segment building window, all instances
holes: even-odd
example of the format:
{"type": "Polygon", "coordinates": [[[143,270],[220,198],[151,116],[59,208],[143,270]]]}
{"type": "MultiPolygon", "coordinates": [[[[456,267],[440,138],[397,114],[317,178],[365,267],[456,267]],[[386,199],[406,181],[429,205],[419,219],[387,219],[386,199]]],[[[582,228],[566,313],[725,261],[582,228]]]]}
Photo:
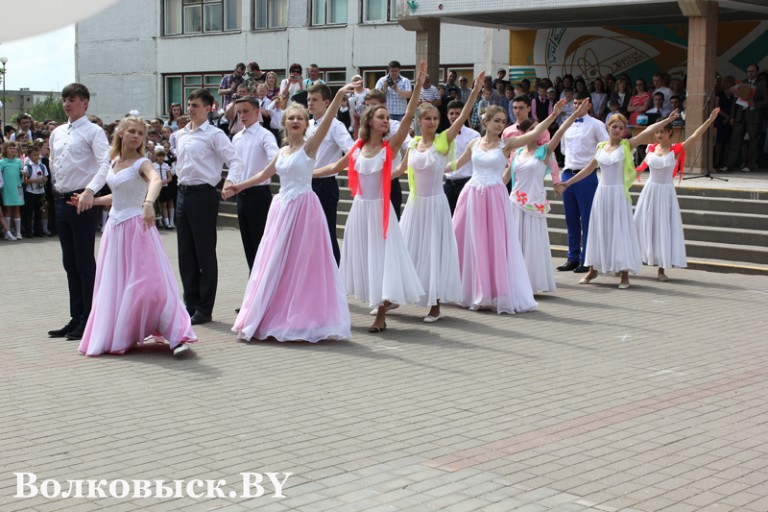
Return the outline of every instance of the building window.
{"type": "Polygon", "coordinates": [[[182,109],[186,112],[186,100],[193,91],[200,88],[205,88],[213,95],[215,100],[221,105],[221,98],[218,93],[219,85],[226,72],[210,72],[210,73],[178,74],[171,74],[163,75],[164,83],[164,100],[163,111],[167,115],[170,103],[178,103],[182,105],[182,109]]]}
{"type": "Polygon", "coordinates": [[[253,28],[257,30],[283,28],[287,27],[288,0],[253,0],[253,28]]]}
{"type": "Polygon", "coordinates": [[[396,7],[397,5],[397,0],[362,0],[362,4],[363,22],[376,22],[397,21],[396,7]]]}
{"type": "Polygon", "coordinates": [[[241,13],[239,0],[164,0],[164,35],[171,35],[211,33],[240,30],[240,21],[241,13]]]}
{"type": "Polygon", "coordinates": [[[347,0],[312,0],[312,25],[316,26],[336,24],[347,24],[347,0]]]}

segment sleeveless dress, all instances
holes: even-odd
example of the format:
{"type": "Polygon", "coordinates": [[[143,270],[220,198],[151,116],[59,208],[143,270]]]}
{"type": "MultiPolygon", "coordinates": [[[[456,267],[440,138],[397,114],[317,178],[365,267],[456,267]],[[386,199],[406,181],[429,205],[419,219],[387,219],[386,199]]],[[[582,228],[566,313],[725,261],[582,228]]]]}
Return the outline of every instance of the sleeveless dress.
{"type": "Polygon", "coordinates": [[[632,206],[626,196],[624,178],[625,153],[620,147],[609,153],[602,148],[597,151],[596,156],[601,172],[600,181],[593,202],[590,217],[585,265],[594,267],[598,272],[609,273],[627,271],[634,275],[638,273],[642,266],[638,236],[632,213],[632,206]]]}
{"type": "Polygon", "coordinates": [[[386,240],[383,235],[383,205],[382,172],[385,156],[384,148],[375,157],[366,157],[359,149],[354,149],[360,188],[360,193],[354,197],[345,228],[340,265],[340,269],[347,293],[366,303],[371,307],[375,307],[386,301],[396,304],[417,303],[425,293],[403,239],[394,210],[391,205],[386,240]]]}
{"type": "Polygon", "coordinates": [[[13,159],[2,158],[0,161],[0,171],[2,174],[2,204],[5,206],[24,206],[23,180],[21,173],[23,166],[21,159],[17,158],[13,159]]]}
{"type": "Polygon", "coordinates": [[[107,183],[112,193],[112,205],[99,247],[92,306],[79,348],[80,352],[90,356],[106,353],[121,354],[151,336],[168,340],[172,349],[184,342],[196,341],[197,337],[192,329],[189,315],[180,297],[177,282],[156,227],[144,228],[141,214],[148,187],[139,172],[140,166],[149,159],[140,158],[131,166],[114,173],[114,164],[107,176],[107,183]]]}
{"type": "Polygon", "coordinates": [[[532,310],[537,307],[513,219],[512,207],[502,177],[507,161],[500,146],[488,151],[479,148],[479,144],[475,144],[472,151],[473,175],[460,193],[453,219],[454,229],[458,245],[462,292],[461,305],[472,310],[491,308],[500,313],[514,313],[532,310]]]}
{"type": "Polygon", "coordinates": [[[642,261],[647,264],[667,268],[678,267],[683,268],[687,267],[684,233],[681,215],[673,180],[673,171],[676,165],[675,153],[671,151],[661,157],[651,152],[645,157],[650,171],[650,177],[640,195],[636,206],[634,219],[638,230],[642,261]]]}
{"type": "Polygon", "coordinates": [[[458,251],[448,201],[442,187],[443,175],[447,160],[447,156],[439,152],[433,144],[427,151],[421,152],[412,147],[409,153],[409,167],[413,170],[415,189],[410,191],[400,224],[405,244],[412,259],[422,287],[428,293],[417,303],[421,306],[432,306],[438,303],[461,302],[461,288],[458,251]]]}
{"type": "Polygon", "coordinates": [[[331,339],[346,340],[351,338],[351,321],[346,297],[330,244],[326,219],[317,195],[312,191],[311,184],[314,160],[306,155],[303,147],[291,154],[281,151],[276,162],[277,173],[280,177],[280,193],[273,198],[269,211],[263,237],[256,255],[239,314],[232,329],[241,340],[273,338],[279,341],[302,340],[312,342],[331,339]]]}
{"type": "Polygon", "coordinates": [[[515,175],[515,183],[510,195],[513,216],[531,284],[534,292],[552,292],[556,290],[546,216],[550,209],[544,185],[547,163],[541,159],[547,157],[546,146],[541,146],[534,155],[522,157],[520,153],[516,154],[513,161],[513,167],[515,175]]]}

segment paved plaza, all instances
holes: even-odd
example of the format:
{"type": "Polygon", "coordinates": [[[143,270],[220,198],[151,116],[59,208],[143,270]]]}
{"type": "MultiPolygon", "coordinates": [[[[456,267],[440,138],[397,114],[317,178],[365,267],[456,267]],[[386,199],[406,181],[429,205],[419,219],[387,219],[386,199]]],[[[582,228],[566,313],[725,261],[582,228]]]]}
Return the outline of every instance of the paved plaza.
{"type": "MultiPolygon", "coordinates": [[[[768,511],[768,277],[672,270],[669,284],[655,281],[655,269],[645,268],[629,290],[617,290],[618,277],[602,276],[591,286],[577,286],[581,274],[557,273],[558,292],[538,297],[539,311],[511,316],[444,307],[447,318],[433,325],[421,322],[425,309],[405,306],[391,313],[385,333],[369,335],[368,306],[352,300],[352,341],[315,343],[239,342],[230,330],[246,284],[247,268],[237,230],[220,229],[218,247],[220,274],[214,322],[196,328],[200,341],[183,359],[174,359],[166,347],[145,346],[126,355],[86,358],[77,353],[77,342],[49,339],[44,333],[68,321],[68,301],[59,245],[53,238],[0,244],[2,303],[0,329],[0,511],[208,511],[515,511],[519,512],[640,511],[768,511]],[[166,480],[226,480],[222,496],[127,497],[17,497],[17,473],[34,473],[37,482],[53,478],[68,490],[67,480],[166,480]],[[290,473],[279,498],[266,475],[263,496],[243,498],[242,473],[290,473]]],[[[176,235],[167,231],[161,234],[173,266],[177,270],[176,235]]]]}

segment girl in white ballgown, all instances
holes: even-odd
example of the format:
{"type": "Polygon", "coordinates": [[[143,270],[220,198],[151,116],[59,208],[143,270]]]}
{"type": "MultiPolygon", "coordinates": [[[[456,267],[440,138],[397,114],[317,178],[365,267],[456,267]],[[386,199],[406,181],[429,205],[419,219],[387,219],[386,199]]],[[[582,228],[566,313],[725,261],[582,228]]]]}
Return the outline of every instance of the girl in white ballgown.
{"type": "MultiPolygon", "coordinates": [[[[553,154],[565,132],[576,119],[587,114],[590,106],[590,102],[583,102],[578,110],[569,116],[560,126],[548,144],[539,146],[537,141],[530,142],[524,147],[518,149],[512,158],[510,167],[503,177],[505,182],[512,181],[511,201],[513,216],[531,284],[534,293],[551,292],[556,290],[546,216],[550,209],[544,184],[544,177],[551,172],[553,185],[560,182],[559,170],[553,154]]],[[[534,127],[535,120],[528,118],[519,123],[521,132],[526,133],[534,127]]]]}
{"type": "Polygon", "coordinates": [[[649,144],[644,162],[637,170],[641,172],[650,167],[650,177],[644,186],[636,205],[634,219],[638,230],[642,261],[649,265],[658,266],[657,277],[658,281],[669,281],[664,269],[676,267],[683,268],[687,267],[684,234],[681,214],[674,186],[674,176],[683,176],[685,154],[690,145],[702,136],[715,120],[720,111],[716,108],[707,120],[683,142],[675,144],[671,143],[672,128],[669,124],[655,133],[657,144],[649,144]]]}
{"type": "MultiPolygon", "coordinates": [[[[475,100],[483,84],[485,73],[481,72],[469,97],[460,115],[449,128],[440,134],[435,134],[441,118],[436,107],[429,103],[424,103],[418,108],[417,119],[422,135],[413,138],[406,158],[409,183],[409,196],[400,224],[405,242],[414,264],[421,284],[426,293],[417,304],[431,308],[423,320],[429,324],[441,319],[440,302],[461,302],[461,287],[458,252],[449,204],[442,186],[447,160],[455,160],[455,148],[452,144],[472,110],[475,100]]],[[[447,169],[454,170],[453,164],[447,169]]]]}
{"type": "Polygon", "coordinates": [[[459,253],[462,293],[460,305],[473,310],[492,309],[499,313],[514,313],[532,310],[537,306],[530,283],[513,218],[512,207],[502,177],[512,150],[536,140],[561,112],[566,100],[562,100],[556,104],[552,114],[527,133],[517,137],[500,140],[501,134],[506,125],[507,117],[504,109],[493,105],[486,110],[483,121],[486,130],[483,136],[472,141],[457,162],[455,167],[462,167],[471,159],[474,173],[459,196],[453,222],[459,253]]]}
{"type": "Polygon", "coordinates": [[[590,217],[585,265],[591,266],[589,272],[580,280],[578,284],[588,284],[598,276],[598,272],[620,274],[620,289],[629,288],[629,273],[638,274],[642,265],[638,233],[633,219],[631,199],[629,189],[636,176],[631,150],[643,143],[657,131],[679,116],[675,110],[669,117],[648,127],[644,131],[628,140],[623,138],[627,124],[626,118],[621,114],[613,114],[608,119],[609,141],[598,144],[595,158],[583,169],[566,182],[555,185],[555,192],[561,194],[566,188],[590,175],[599,165],[601,169],[601,179],[593,201],[590,217]]]}
{"type": "Polygon", "coordinates": [[[341,254],[340,269],[347,293],[377,309],[375,319],[368,332],[377,333],[386,330],[386,311],[394,304],[417,303],[425,293],[404,242],[390,198],[393,152],[400,148],[407,135],[417,106],[419,95],[426,73],[426,63],[421,61],[412,94],[397,132],[385,142],[384,138],[389,132],[389,114],[384,104],[366,108],[361,119],[359,138],[348,154],[334,164],[315,170],[314,177],[330,176],[348,168],[349,186],[354,199],[347,221],[341,254]]]}

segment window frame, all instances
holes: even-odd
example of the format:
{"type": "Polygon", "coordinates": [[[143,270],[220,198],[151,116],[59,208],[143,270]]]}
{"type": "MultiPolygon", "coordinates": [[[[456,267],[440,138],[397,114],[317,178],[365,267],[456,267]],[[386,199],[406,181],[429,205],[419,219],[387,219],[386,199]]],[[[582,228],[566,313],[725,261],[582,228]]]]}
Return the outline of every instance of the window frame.
{"type": "Polygon", "coordinates": [[[349,0],[343,0],[346,5],[345,21],[333,22],[328,22],[329,14],[329,4],[332,2],[341,0],[308,0],[309,18],[309,27],[341,27],[349,25],[349,0]],[[323,16],[324,22],[315,23],[314,17],[315,13],[315,3],[321,1],[323,2],[324,10],[323,16]]]}
{"type": "Polygon", "coordinates": [[[397,23],[397,0],[387,0],[387,10],[386,19],[366,20],[367,12],[368,14],[367,2],[372,0],[360,0],[359,8],[360,14],[360,24],[366,25],[375,24],[392,24],[397,23]]]}
{"type": "Polygon", "coordinates": [[[182,112],[185,116],[187,113],[186,107],[188,92],[198,88],[206,88],[211,94],[220,106],[222,99],[218,93],[221,80],[224,76],[231,73],[231,71],[216,71],[194,72],[187,73],[183,72],[164,73],[161,75],[162,79],[162,89],[163,103],[161,111],[163,116],[169,115],[168,108],[172,100],[168,97],[168,78],[180,78],[180,83],[182,97],[179,102],[182,107],[182,112]],[[206,78],[217,76],[219,80],[214,84],[210,83],[206,83],[206,78]]]}
{"type": "Polygon", "coordinates": [[[257,9],[256,4],[258,0],[250,0],[251,12],[251,30],[256,32],[277,31],[286,30],[288,27],[288,20],[289,0],[264,0],[266,7],[266,12],[265,16],[266,20],[266,26],[261,27],[256,25],[256,13],[257,9]],[[285,13],[286,11],[285,25],[275,26],[271,26],[270,23],[271,18],[270,13],[271,6],[270,1],[280,1],[285,2],[285,13]]]}
{"type": "Polygon", "coordinates": [[[162,30],[162,37],[182,37],[238,33],[242,31],[242,11],[239,4],[240,0],[163,0],[161,4],[162,14],[161,26],[162,30]],[[219,7],[220,19],[220,29],[216,30],[206,29],[206,23],[210,15],[206,16],[207,9],[219,7]],[[178,3],[178,18],[179,32],[169,32],[169,3],[178,3]],[[191,31],[187,24],[187,11],[191,12],[199,9],[200,30],[191,31]],[[235,19],[233,28],[227,28],[232,22],[228,19],[227,6],[235,5],[235,19]]]}

